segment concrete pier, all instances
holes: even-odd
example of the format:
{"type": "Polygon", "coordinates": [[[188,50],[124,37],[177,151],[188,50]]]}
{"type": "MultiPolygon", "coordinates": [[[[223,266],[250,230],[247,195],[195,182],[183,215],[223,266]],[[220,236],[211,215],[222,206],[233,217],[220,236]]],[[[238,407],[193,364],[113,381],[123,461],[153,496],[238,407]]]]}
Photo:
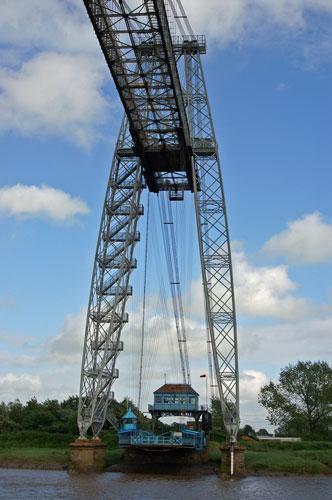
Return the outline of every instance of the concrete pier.
{"type": "MultiPolygon", "coordinates": [[[[233,476],[241,476],[245,475],[245,457],[244,455],[245,447],[236,445],[237,446],[233,446],[234,453],[233,456],[233,476]]],[[[231,475],[231,446],[220,446],[221,454],[221,471],[231,475]]]]}
{"type": "Polygon", "coordinates": [[[92,439],[78,438],[75,442],[70,444],[71,452],[71,461],[69,469],[72,472],[100,472],[104,470],[106,466],[106,444],[99,439],[92,439]]]}

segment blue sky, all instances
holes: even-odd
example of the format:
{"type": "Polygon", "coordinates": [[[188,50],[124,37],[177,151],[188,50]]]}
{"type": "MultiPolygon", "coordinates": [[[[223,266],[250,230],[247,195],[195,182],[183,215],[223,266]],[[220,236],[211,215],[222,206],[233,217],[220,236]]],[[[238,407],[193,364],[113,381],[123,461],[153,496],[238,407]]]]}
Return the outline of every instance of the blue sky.
{"type": "MultiPolygon", "coordinates": [[[[324,359],[331,363],[332,291],[331,279],[332,241],[331,171],[332,153],[331,30],[332,0],[259,0],[234,2],[210,0],[205,3],[187,0],[184,4],[195,33],[207,35],[208,53],[203,59],[206,80],[221,156],[233,251],[239,326],[242,411],[242,422],[259,427],[264,425],[264,411],[256,405],[258,388],[272,378],[276,379],[281,368],[300,359],[324,359]]],[[[78,391],[82,338],[97,234],[105,190],[122,111],[83,5],[79,0],[33,0],[29,2],[0,0],[2,15],[0,22],[0,145],[1,149],[0,198],[1,247],[0,252],[0,400],[55,397],[60,399],[78,391]]],[[[134,310],[139,306],[141,297],[135,297],[131,305],[133,324],[125,334],[128,347],[119,359],[121,377],[114,387],[116,396],[135,396],[135,339],[129,340],[140,320],[134,310]]],[[[208,369],[196,341],[205,328],[200,312],[188,319],[192,345],[193,384],[203,395],[205,388],[198,375],[208,369]]],[[[157,372],[150,366],[146,373],[154,376],[154,383],[147,386],[145,399],[162,381],[165,370],[171,377],[165,339],[162,334],[154,348],[161,352],[157,372]]],[[[184,291],[192,309],[200,302],[198,264],[194,252],[191,293],[184,291]]],[[[156,324],[151,305],[148,330],[152,332],[156,324]]],[[[140,263],[144,254],[143,243],[137,248],[137,257],[140,263]]],[[[141,289],[142,279],[138,274],[133,279],[137,289],[141,289]]],[[[150,305],[157,298],[151,284],[150,305]]]]}

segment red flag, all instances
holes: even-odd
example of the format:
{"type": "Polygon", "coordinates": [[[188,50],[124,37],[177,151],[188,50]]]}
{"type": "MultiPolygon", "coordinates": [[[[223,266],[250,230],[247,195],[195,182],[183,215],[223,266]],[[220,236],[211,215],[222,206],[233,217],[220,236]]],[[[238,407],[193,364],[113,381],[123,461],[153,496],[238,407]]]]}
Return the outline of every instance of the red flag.
{"type": "Polygon", "coordinates": [[[202,374],[204,375],[200,375],[200,378],[202,378],[206,377],[206,374],[202,374]]]}

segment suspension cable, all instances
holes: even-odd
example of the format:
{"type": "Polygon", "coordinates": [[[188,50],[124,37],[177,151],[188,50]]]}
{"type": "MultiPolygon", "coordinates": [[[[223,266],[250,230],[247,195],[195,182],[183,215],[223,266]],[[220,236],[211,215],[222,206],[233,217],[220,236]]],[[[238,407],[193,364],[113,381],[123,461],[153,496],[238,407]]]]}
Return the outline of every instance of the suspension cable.
{"type": "Polygon", "coordinates": [[[168,0],[169,3],[172,11],[173,16],[182,36],[184,36],[188,34],[193,36],[194,34],[191,26],[189,21],[182,4],[180,0],[175,0],[175,2],[172,1],[174,0],[168,0]],[[184,28],[182,24],[182,20],[183,20],[185,25],[186,25],[186,31],[184,28]],[[181,15],[178,14],[176,6],[179,8],[180,12],[181,15]]]}
{"type": "Polygon", "coordinates": [[[139,379],[139,384],[138,405],[138,409],[140,409],[141,400],[142,382],[143,359],[144,349],[145,320],[146,304],[146,295],[147,273],[147,266],[148,248],[149,226],[150,201],[150,191],[148,191],[147,213],[146,230],[145,252],[144,269],[144,274],[143,297],[143,305],[142,320],[141,337],[140,356],[139,379]]]}
{"type": "Polygon", "coordinates": [[[182,301],[178,263],[174,230],[173,225],[172,212],[169,206],[168,215],[167,217],[166,211],[164,197],[160,196],[158,199],[159,203],[159,210],[162,227],[162,231],[169,277],[176,330],[177,335],[183,380],[184,384],[191,384],[190,376],[188,352],[187,350],[182,301]]]}
{"type": "MultiPolygon", "coordinates": [[[[182,299],[181,284],[179,270],[177,252],[176,242],[174,228],[174,224],[170,224],[170,231],[171,241],[173,254],[175,277],[175,288],[177,296],[178,307],[179,311],[181,328],[181,342],[183,342],[184,352],[184,359],[187,378],[188,385],[191,385],[191,381],[189,363],[185,325],[183,308],[182,299]]],[[[171,202],[168,202],[168,208],[169,220],[172,221],[173,217],[172,211],[171,202]]]]}

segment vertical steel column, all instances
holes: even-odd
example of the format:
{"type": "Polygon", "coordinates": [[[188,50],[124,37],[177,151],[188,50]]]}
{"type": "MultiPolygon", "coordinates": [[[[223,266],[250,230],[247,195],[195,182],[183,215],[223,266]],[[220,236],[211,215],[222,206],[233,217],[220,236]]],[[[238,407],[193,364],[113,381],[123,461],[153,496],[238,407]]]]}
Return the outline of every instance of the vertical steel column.
{"type": "Polygon", "coordinates": [[[141,182],[142,174],[139,160],[132,153],[132,141],[129,135],[127,120],[123,120],[114,156],[104,204],[95,258],[87,316],[82,365],[78,414],[79,435],[84,436],[90,426],[96,437],[103,426],[107,413],[109,403],[113,396],[111,389],[113,382],[119,375],[115,365],[119,351],[123,350],[123,343],[120,339],[123,324],[128,321],[128,316],[125,312],[127,297],[133,293],[129,283],[130,271],[137,266],[133,256],[134,247],[140,236],[136,229],[138,218],[143,212],[143,207],[139,205],[142,186],[141,182]]]}
{"type": "Polygon", "coordinates": [[[238,363],[235,307],[230,244],[224,193],[218,151],[200,57],[199,51],[189,47],[184,52],[187,92],[188,112],[194,157],[193,164],[194,194],[204,293],[208,325],[212,344],[212,349],[217,381],[225,426],[230,436],[230,442],[235,442],[239,426],[239,396],[238,363]]]}

